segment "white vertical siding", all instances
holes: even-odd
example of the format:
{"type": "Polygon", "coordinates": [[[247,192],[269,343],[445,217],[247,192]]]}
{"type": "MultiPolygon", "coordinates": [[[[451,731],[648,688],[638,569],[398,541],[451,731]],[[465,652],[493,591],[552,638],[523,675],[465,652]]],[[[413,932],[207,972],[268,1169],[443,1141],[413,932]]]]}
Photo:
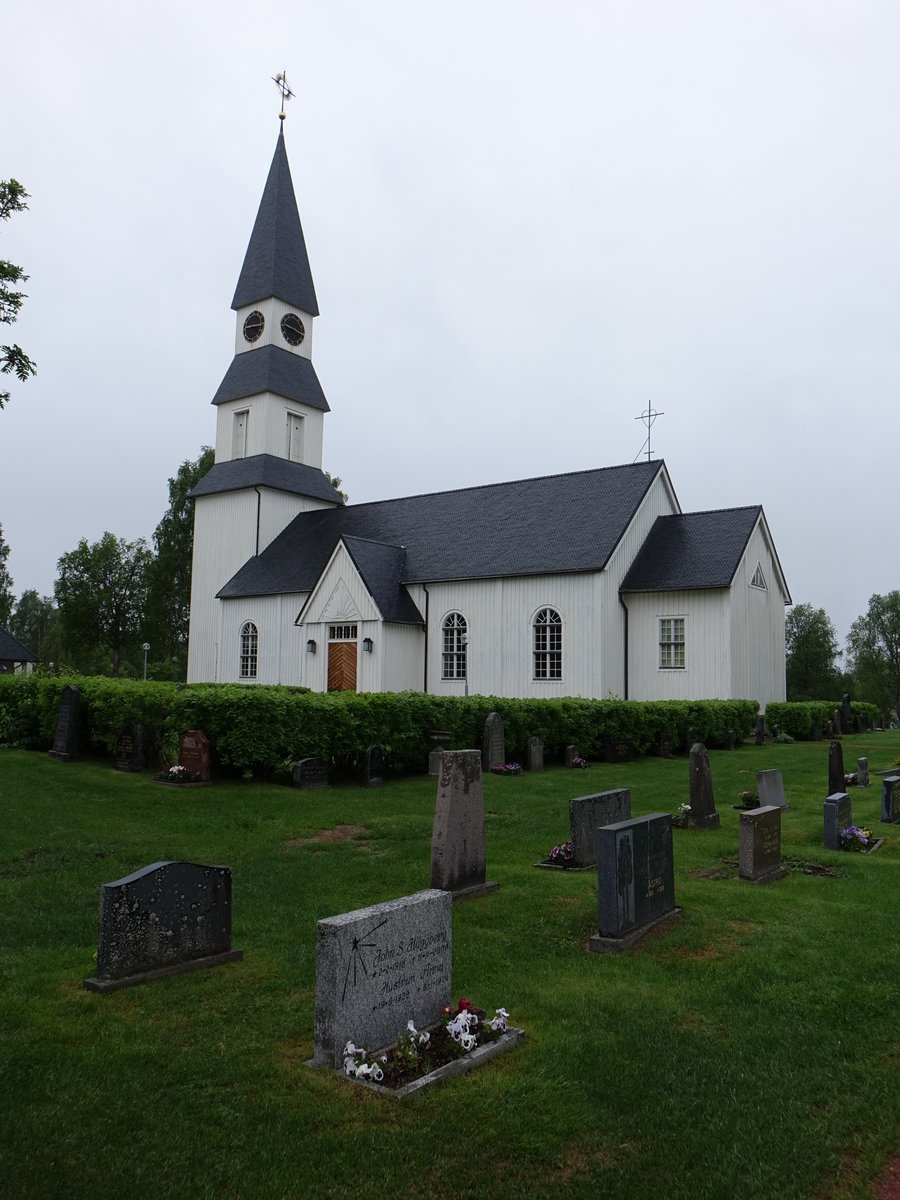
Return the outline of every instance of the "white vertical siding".
{"type": "Polygon", "coordinates": [[[786,596],[781,586],[780,573],[776,568],[771,547],[762,522],[757,522],[735,576],[732,591],[731,656],[732,666],[731,694],[736,697],[758,700],[763,709],[768,701],[783,701],[786,695],[784,626],[786,596]],[[766,591],[749,586],[758,562],[761,566],[767,586],[766,591]]]}
{"type": "Polygon", "coordinates": [[[250,413],[247,432],[246,457],[264,453],[287,459],[287,419],[289,411],[303,417],[302,462],[321,470],[324,421],[325,415],[322,411],[269,392],[220,403],[217,407],[217,423],[215,457],[217,463],[230,461],[235,457],[233,442],[234,414],[246,410],[250,413]]]}
{"type": "Polygon", "coordinates": [[[306,312],[288,305],[280,299],[270,297],[259,302],[243,307],[236,312],[236,327],[235,354],[249,352],[268,345],[274,345],[299,356],[311,358],[314,317],[306,312]],[[282,336],[280,325],[281,318],[288,313],[294,313],[300,316],[304,326],[305,334],[303,341],[296,347],[290,345],[282,336]],[[253,311],[261,312],[265,320],[264,332],[256,342],[250,343],[243,337],[243,325],[246,318],[253,311]]]}
{"type": "Polygon", "coordinates": [[[729,589],[709,589],[703,590],[628,594],[625,598],[628,608],[629,698],[639,700],[696,699],[731,698],[731,648],[729,634],[729,589]],[[667,617],[683,617],[685,621],[685,669],[659,669],[659,621],[667,617]]]}

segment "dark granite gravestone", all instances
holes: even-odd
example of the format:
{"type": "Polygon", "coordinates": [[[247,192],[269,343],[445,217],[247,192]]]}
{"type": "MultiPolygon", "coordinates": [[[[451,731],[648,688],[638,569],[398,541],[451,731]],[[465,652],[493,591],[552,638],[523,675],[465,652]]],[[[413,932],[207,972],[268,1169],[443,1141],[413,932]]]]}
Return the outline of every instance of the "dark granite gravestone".
{"type": "Polygon", "coordinates": [[[736,735],[735,730],[731,729],[727,731],[726,742],[726,749],[732,752],[735,748],[736,742],[736,735]]]}
{"type": "Polygon", "coordinates": [[[621,738],[613,740],[607,740],[605,747],[605,762],[610,763],[621,763],[633,761],[635,754],[635,745],[632,739],[621,738]]]}
{"type": "Polygon", "coordinates": [[[179,738],[179,764],[191,772],[194,782],[209,782],[211,775],[211,746],[204,732],[200,730],[189,730],[179,738]]]}
{"type": "Polygon", "coordinates": [[[756,745],[764,745],[765,741],[765,719],[763,715],[758,715],[754,733],[754,740],[756,745]]]}
{"type": "Polygon", "coordinates": [[[544,770],[544,745],[542,739],[535,737],[530,737],[526,747],[526,770],[530,772],[539,772],[544,770]]]}
{"type": "Polygon", "coordinates": [[[310,757],[298,761],[294,763],[292,775],[293,786],[302,789],[320,789],[329,787],[328,770],[328,764],[323,760],[314,757],[310,757]]]}
{"type": "Polygon", "coordinates": [[[849,693],[842,695],[841,711],[840,709],[841,722],[843,729],[849,732],[852,727],[853,719],[849,693]]]}
{"type": "Polygon", "coordinates": [[[143,770],[145,765],[144,746],[144,732],[142,723],[123,721],[120,726],[117,741],[115,764],[115,769],[128,772],[139,772],[143,770]]]}
{"type": "Polygon", "coordinates": [[[783,867],[781,861],[781,806],[763,806],[741,812],[739,819],[739,877],[750,882],[762,884],[773,882],[782,878],[787,874],[787,868],[783,867]]]}
{"type": "Polygon", "coordinates": [[[430,733],[430,738],[433,744],[433,749],[429,752],[428,767],[428,775],[432,777],[437,777],[440,773],[440,767],[441,755],[446,748],[451,738],[451,733],[448,731],[439,731],[435,730],[430,733]]]}
{"type": "Polygon", "coordinates": [[[316,935],[315,1064],[341,1067],[346,1043],[351,1040],[373,1054],[393,1043],[411,1019],[420,1031],[438,1022],[451,997],[452,935],[452,899],[447,891],[424,890],[419,893],[318,921],[316,935]]]}
{"type": "Polygon", "coordinates": [[[759,798],[759,807],[775,806],[781,809],[787,809],[781,769],[770,769],[757,772],[757,790],[759,798]]]}
{"type": "Polygon", "coordinates": [[[574,745],[569,745],[565,747],[564,756],[564,763],[567,768],[571,768],[575,766],[575,759],[580,757],[578,747],[574,745]]]}
{"type": "Polygon", "coordinates": [[[380,746],[374,745],[368,747],[363,758],[361,777],[362,785],[368,787],[381,787],[383,783],[383,756],[380,746]]]}
{"type": "Polygon", "coordinates": [[[821,738],[821,727],[819,721],[815,721],[812,723],[811,734],[811,739],[818,742],[821,738]]]}
{"type": "Polygon", "coordinates": [[[505,764],[505,742],[502,718],[497,712],[491,712],[486,719],[483,733],[482,756],[482,771],[487,772],[494,766],[501,766],[505,764]]]}
{"type": "Polygon", "coordinates": [[[882,802],[881,823],[900,824],[900,775],[883,777],[882,784],[882,802]]]}
{"type": "Polygon", "coordinates": [[[832,741],[829,746],[828,773],[828,795],[832,795],[845,792],[846,783],[842,749],[840,742],[832,741]]]}
{"type": "Polygon", "coordinates": [[[634,944],[655,924],[681,912],[675,906],[671,815],[667,814],[652,814],[612,824],[596,829],[596,851],[598,874],[598,933],[590,938],[590,951],[601,953],[610,950],[622,950],[634,944]]]}
{"type": "Polygon", "coordinates": [[[824,803],[824,845],[826,849],[837,850],[841,848],[840,831],[852,824],[852,809],[850,796],[842,791],[828,796],[824,803]]]}
{"type": "Polygon", "coordinates": [[[241,959],[244,951],[231,948],[231,868],[178,861],[154,863],[122,879],[101,886],[97,970],[97,977],[83,981],[86,989],[97,992],[107,992],[171,975],[241,959]]]}
{"type": "Polygon", "coordinates": [[[833,737],[842,737],[843,729],[840,710],[836,708],[833,710],[832,723],[833,737]]]}
{"type": "Polygon", "coordinates": [[[596,828],[631,819],[631,802],[630,789],[618,789],[571,799],[569,805],[570,840],[572,845],[572,867],[583,867],[596,863],[596,828]]]}
{"type": "Polygon", "coordinates": [[[708,753],[703,743],[696,743],[691,747],[689,759],[690,783],[690,801],[691,811],[688,824],[690,828],[701,829],[711,829],[720,827],[720,819],[715,807],[708,753]]]}
{"type": "Polygon", "coordinates": [[[661,732],[659,735],[658,752],[660,757],[667,758],[672,755],[672,747],[671,740],[668,734],[661,732]]]}
{"type": "Polygon", "coordinates": [[[853,730],[856,735],[863,731],[861,718],[857,715],[853,715],[853,730]]]}
{"type": "Polygon", "coordinates": [[[688,752],[692,746],[699,741],[694,727],[690,726],[687,730],[686,740],[688,752]]]}
{"type": "Polygon", "coordinates": [[[78,688],[72,685],[67,685],[62,692],[57,722],[52,749],[48,752],[50,756],[61,761],[68,761],[77,758],[79,749],[78,740],[78,732],[80,708],[80,693],[78,688]]]}
{"type": "Polygon", "coordinates": [[[431,853],[431,887],[452,892],[455,899],[476,896],[498,889],[498,883],[486,881],[486,843],[481,756],[477,750],[445,751],[442,758],[435,809],[431,853]]]}
{"type": "Polygon", "coordinates": [[[858,757],[857,786],[862,787],[868,787],[870,782],[869,775],[868,757],[858,757]]]}
{"type": "Polygon", "coordinates": [[[826,723],[826,730],[825,732],[826,738],[830,740],[834,735],[834,725],[832,720],[828,720],[826,723]]]}

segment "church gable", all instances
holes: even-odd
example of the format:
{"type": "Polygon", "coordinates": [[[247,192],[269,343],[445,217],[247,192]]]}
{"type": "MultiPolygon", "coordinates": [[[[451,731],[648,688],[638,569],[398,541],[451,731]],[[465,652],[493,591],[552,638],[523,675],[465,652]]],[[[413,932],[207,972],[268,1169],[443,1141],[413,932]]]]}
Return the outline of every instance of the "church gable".
{"type": "Polygon", "coordinates": [[[340,542],[335,548],[332,555],[308,597],[297,619],[297,623],[302,625],[335,622],[381,621],[382,616],[344,544],[340,542]]]}

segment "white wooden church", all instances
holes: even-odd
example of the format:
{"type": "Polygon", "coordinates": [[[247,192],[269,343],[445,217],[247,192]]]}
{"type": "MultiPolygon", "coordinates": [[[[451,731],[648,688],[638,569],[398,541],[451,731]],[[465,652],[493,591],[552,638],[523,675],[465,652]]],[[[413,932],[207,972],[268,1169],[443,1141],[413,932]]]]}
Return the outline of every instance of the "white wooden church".
{"type": "Polygon", "coordinates": [[[422,691],[436,694],[653,699],[747,698],[764,703],[785,698],[784,608],[792,601],[761,505],[683,514],[664,461],[653,461],[347,506],[321,470],[324,422],[329,406],[312,363],[313,326],[318,307],[286,153],[282,127],[232,303],[236,316],[235,355],[212,401],[217,413],[215,464],[196,488],[188,680],[303,685],[315,690],[422,691]]]}

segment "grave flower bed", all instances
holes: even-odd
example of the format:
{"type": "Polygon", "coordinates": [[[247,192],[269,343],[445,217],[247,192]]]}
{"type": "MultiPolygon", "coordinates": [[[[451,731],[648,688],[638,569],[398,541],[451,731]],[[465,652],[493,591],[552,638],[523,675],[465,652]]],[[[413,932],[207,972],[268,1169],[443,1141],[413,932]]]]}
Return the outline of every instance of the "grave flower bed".
{"type": "Polygon", "coordinates": [[[499,775],[519,775],[522,771],[522,766],[517,762],[512,762],[508,763],[495,765],[490,768],[491,773],[499,775]]]}
{"type": "Polygon", "coordinates": [[[201,786],[209,786],[209,781],[202,780],[186,767],[179,764],[170,767],[165,771],[153,777],[152,782],[176,787],[201,786]]]}
{"type": "Polygon", "coordinates": [[[738,793],[738,804],[731,806],[735,809],[742,810],[748,810],[753,809],[759,806],[759,798],[757,790],[743,790],[738,793]]]}
{"type": "Polygon", "coordinates": [[[854,852],[867,853],[874,849],[876,844],[871,829],[851,825],[840,829],[840,849],[854,852]]]}
{"type": "Polygon", "coordinates": [[[367,1050],[349,1041],[344,1048],[344,1072],[348,1077],[393,1090],[401,1089],[458,1061],[466,1058],[478,1049],[500,1041],[507,1034],[509,1014],[504,1008],[496,1008],[494,1018],[487,1019],[484,1011],[474,1007],[468,999],[461,997],[455,1012],[449,1005],[444,1008],[442,1021],[430,1030],[418,1031],[411,1019],[399,1035],[395,1046],[380,1055],[370,1056],[367,1050]]]}

